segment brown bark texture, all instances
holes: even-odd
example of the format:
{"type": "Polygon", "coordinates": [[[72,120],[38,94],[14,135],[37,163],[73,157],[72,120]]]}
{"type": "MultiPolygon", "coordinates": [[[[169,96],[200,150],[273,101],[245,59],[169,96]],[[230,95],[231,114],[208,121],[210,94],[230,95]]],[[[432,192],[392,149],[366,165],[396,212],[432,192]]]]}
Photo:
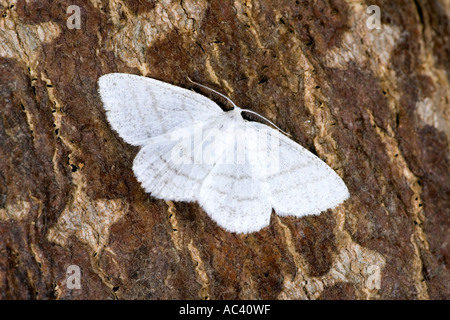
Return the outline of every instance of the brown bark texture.
{"type": "Polygon", "coordinates": [[[449,160],[450,117],[449,0],[383,1],[317,0],[153,1],[93,0],[48,1],[0,0],[0,299],[450,299],[449,244],[450,189],[449,160]],[[139,149],[126,144],[107,123],[98,91],[97,78],[111,72],[131,73],[155,78],[186,88],[194,88],[227,109],[224,99],[189,82],[187,77],[227,94],[238,106],[256,111],[292,135],[292,139],[320,157],[343,178],[352,196],[339,206],[316,216],[297,218],[272,215],[270,226],[251,234],[233,234],[216,225],[197,204],[157,200],[145,193],[133,175],[132,162],[139,149]],[[372,4],[379,8],[380,27],[376,28],[376,11],[367,10],[372,4]],[[74,265],[81,273],[70,283],[74,265]],[[76,28],[76,10],[68,6],[78,6],[80,22],[76,28]]]}

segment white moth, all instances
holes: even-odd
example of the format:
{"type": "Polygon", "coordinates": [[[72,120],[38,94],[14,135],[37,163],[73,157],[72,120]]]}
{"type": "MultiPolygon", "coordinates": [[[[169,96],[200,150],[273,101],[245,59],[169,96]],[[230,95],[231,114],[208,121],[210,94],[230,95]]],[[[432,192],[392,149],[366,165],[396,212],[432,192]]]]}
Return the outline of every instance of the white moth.
{"type": "Polygon", "coordinates": [[[255,232],[269,224],[272,208],[281,216],[293,215],[297,217],[314,214],[336,206],[349,197],[348,189],[339,176],[320,159],[278,131],[264,124],[244,120],[241,113],[253,111],[238,108],[233,102],[234,110],[225,112],[213,101],[195,92],[150,78],[127,74],[113,73],[102,76],[99,80],[99,90],[110,125],[128,144],[142,147],[133,162],[134,174],[145,190],[156,198],[176,201],[197,202],[216,223],[231,232],[244,233],[255,232]]]}

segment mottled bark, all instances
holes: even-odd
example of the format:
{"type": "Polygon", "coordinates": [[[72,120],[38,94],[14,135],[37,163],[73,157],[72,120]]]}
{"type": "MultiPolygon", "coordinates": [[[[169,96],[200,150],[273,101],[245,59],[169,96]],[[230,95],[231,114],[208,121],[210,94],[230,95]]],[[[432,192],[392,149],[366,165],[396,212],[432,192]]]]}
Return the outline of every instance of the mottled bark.
{"type": "MultiPolygon", "coordinates": [[[[141,1],[101,0],[45,1],[1,0],[0,11],[0,298],[5,299],[424,299],[449,299],[448,235],[450,207],[449,142],[450,135],[449,110],[449,2],[445,0],[387,1],[302,0],[222,1],[187,0],[179,1],[141,1]],[[252,235],[235,235],[217,226],[196,204],[164,202],[145,194],[130,169],[138,149],[128,145],[108,126],[98,93],[97,80],[103,73],[122,72],[149,76],[190,89],[188,77],[225,93],[239,106],[255,110],[292,135],[293,139],[320,157],[339,173],[349,188],[352,197],[336,209],[302,219],[272,215],[270,226],[252,235]],[[81,268],[80,290],[67,285],[67,270],[72,264],[81,268]],[[380,7],[380,29],[370,29],[365,22],[374,15],[366,12],[368,5],[380,7]],[[80,7],[80,29],[68,27],[67,20],[75,17],[65,12],[71,4],[80,7]]],[[[224,101],[208,91],[200,91],[223,106],[224,101]]]]}

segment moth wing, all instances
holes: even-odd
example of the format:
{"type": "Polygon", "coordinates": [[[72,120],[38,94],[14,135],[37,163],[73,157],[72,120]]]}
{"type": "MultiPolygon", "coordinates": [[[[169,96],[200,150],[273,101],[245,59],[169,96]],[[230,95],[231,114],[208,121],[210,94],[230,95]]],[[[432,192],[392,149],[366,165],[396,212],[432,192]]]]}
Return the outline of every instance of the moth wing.
{"type": "Polygon", "coordinates": [[[279,215],[290,215],[299,217],[312,214],[318,214],[323,211],[336,206],[349,197],[349,192],[344,182],[335,171],[319,158],[289,138],[268,126],[255,122],[247,123],[260,133],[257,134],[261,137],[267,135],[266,142],[259,142],[253,153],[257,158],[261,179],[266,182],[268,196],[272,206],[279,215]]]}
{"type": "Polygon", "coordinates": [[[151,78],[128,74],[117,73],[105,74],[99,78],[99,91],[106,113],[107,118],[114,130],[128,143],[132,145],[144,145],[147,139],[166,133],[179,127],[189,127],[196,121],[217,116],[224,112],[219,106],[211,100],[197,93],[151,78]]]}

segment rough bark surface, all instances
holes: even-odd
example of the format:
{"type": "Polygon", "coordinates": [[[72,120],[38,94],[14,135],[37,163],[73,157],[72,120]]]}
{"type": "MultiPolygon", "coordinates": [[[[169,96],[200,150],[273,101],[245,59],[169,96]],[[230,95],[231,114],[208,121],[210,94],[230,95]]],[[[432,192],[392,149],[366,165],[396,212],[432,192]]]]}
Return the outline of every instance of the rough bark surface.
{"type": "MultiPolygon", "coordinates": [[[[313,0],[157,1],[90,0],[46,1],[0,0],[0,299],[437,299],[450,299],[449,250],[450,182],[449,167],[449,77],[450,73],[449,2],[445,0],[388,1],[313,0]],[[352,197],[336,209],[302,219],[272,215],[270,226],[254,234],[236,235],[219,228],[196,204],[164,202],[145,194],[130,169],[138,149],[128,145],[108,126],[98,93],[97,80],[101,75],[112,72],[135,73],[190,88],[187,77],[226,93],[237,105],[263,114],[334,168],[348,185],[352,197]],[[381,29],[370,29],[366,26],[368,5],[380,6],[381,29]],[[67,287],[67,268],[73,264],[81,268],[81,289],[67,287]],[[81,29],[67,28],[68,6],[80,6],[81,29]]],[[[224,101],[207,91],[200,91],[223,106],[224,101]]]]}

